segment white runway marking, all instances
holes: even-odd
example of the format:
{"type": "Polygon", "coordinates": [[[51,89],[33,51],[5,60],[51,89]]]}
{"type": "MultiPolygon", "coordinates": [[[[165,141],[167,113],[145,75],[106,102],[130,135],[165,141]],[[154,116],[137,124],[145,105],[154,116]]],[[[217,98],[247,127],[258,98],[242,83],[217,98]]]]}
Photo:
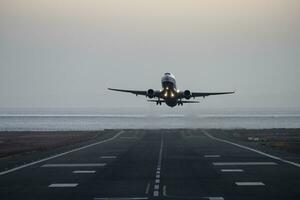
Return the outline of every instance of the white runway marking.
{"type": "Polygon", "coordinates": [[[159,156],[157,167],[156,174],[156,181],[155,179],[156,186],[155,184],[154,189],[153,196],[155,197],[159,196],[160,182],[160,173],[162,161],[162,157],[163,145],[164,144],[163,139],[163,134],[161,137],[161,143],[160,147],[159,156]]]}
{"type": "Polygon", "coordinates": [[[101,156],[102,159],[113,159],[117,158],[117,156],[101,156]]]}
{"type": "Polygon", "coordinates": [[[96,145],[110,141],[115,139],[119,136],[124,133],[124,131],[120,131],[120,132],[116,134],[116,135],[111,138],[98,142],[85,146],[78,148],[62,153],[49,157],[33,162],[23,165],[17,167],[4,171],[0,172],[0,176],[3,175],[19,170],[36,164],[46,161],[63,156],[68,154],[82,150],[96,145]]]}
{"type": "Polygon", "coordinates": [[[265,184],[261,182],[236,182],[236,185],[239,186],[265,186],[265,184]]]}
{"type": "Polygon", "coordinates": [[[83,174],[96,173],[96,171],[88,170],[76,170],[78,171],[73,171],[73,173],[78,174],[83,174]]]}
{"type": "Polygon", "coordinates": [[[213,165],[218,166],[230,166],[234,165],[232,166],[240,165],[238,166],[243,165],[241,166],[245,165],[244,166],[250,165],[248,166],[255,165],[277,165],[277,163],[271,162],[213,162],[213,165]]]}
{"type": "Polygon", "coordinates": [[[149,198],[147,197],[107,197],[103,198],[94,198],[94,200],[146,200],[149,198]]]}
{"type": "Polygon", "coordinates": [[[49,185],[50,188],[54,188],[59,187],[57,188],[70,187],[75,187],[79,184],[75,183],[55,183],[57,184],[53,184],[49,185]]]}
{"type": "Polygon", "coordinates": [[[149,194],[150,186],[150,181],[147,185],[145,192],[145,194],[149,194]]]}
{"type": "Polygon", "coordinates": [[[187,196],[178,196],[168,195],[167,193],[167,189],[165,184],[163,187],[163,196],[173,199],[191,199],[189,200],[196,199],[194,200],[198,199],[202,199],[215,200],[224,200],[224,198],[222,197],[203,197],[187,196]]]}
{"type": "Polygon", "coordinates": [[[245,146],[235,143],[222,139],[217,138],[209,134],[207,131],[203,130],[204,134],[212,139],[222,142],[230,144],[241,148],[244,149],[255,152],[257,153],[273,159],[281,161],[292,165],[298,167],[300,167],[300,164],[295,162],[289,161],[276,156],[271,155],[255,149],[250,148],[246,146],[245,146]]]}
{"type": "Polygon", "coordinates": [[[219,158],[221,156],[219,155],[206,155],[203,157],[208,158],[219,158]]]}
{"type": "Polygon", "coordinates": [[[83,164],[46,164],[40,167],[102,167],[106,165],[105,163],[85,163],[83,164]]]}
{"type": "Polygon", "coordinates": [[[244,172],[244,170],[242,169],[221,169],[221,172],[244,172]]]}

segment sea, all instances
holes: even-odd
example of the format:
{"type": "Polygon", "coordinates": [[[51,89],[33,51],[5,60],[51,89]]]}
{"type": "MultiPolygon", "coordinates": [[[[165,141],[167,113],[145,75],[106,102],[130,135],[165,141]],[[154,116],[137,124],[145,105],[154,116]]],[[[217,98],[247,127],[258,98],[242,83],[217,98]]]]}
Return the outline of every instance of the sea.
{"type": "Polygon", "coordinates": [[[179,112],[173,113],[149,113],[141,112],[133,113],[135,112],[125,113],[127,112],[118,113],[114,112],[110,113],[106,111],[104,114],[100,112],[26,112],[21,112],[23,113],[11,112],[4,112],[0,113],[0,131],[85,131],[109,129],[182,129],[186,128],[193,129],[259,129],[286,128],[300,128],[300,112],[244,112],[217,112],[185,113],[183,114],[179,112]]]}

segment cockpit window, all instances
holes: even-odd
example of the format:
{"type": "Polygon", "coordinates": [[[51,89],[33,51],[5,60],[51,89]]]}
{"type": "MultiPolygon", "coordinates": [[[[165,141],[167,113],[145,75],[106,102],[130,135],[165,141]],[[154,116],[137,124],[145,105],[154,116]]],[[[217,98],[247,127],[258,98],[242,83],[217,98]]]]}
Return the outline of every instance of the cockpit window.
{"type": "Polygon", "coordinates": [[[169,73],[165,73],[165,75],[172,75],[169,73]]]}

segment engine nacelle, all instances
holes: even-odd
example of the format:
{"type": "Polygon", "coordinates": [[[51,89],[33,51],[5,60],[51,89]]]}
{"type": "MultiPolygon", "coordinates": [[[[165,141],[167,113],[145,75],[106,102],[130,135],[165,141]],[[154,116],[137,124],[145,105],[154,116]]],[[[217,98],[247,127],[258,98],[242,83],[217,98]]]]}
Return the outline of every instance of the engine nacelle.
{"type": "Polygon", "coordinates": [[[186,99],[190,99],[192,96],[191,92],[189,91],[191,90],[185,90],[183,93],[184,98],[186,99]]]}
{"type": "Polygon", "coordinates": [[[147,97],[151,99],[155,97],[155,93],[153,89],[149,89],[147,92],[147,97]]]}

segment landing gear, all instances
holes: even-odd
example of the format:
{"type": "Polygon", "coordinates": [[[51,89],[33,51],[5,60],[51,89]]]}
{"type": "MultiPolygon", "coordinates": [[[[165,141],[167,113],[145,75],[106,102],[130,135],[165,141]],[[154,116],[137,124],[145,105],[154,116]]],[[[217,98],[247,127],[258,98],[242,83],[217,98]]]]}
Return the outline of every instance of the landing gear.
{"type": "Polygon", "coordinates": [[[180,99],[177,104],[178,104],[179,107],[179,105],[183,106],[183,102],[180,100],[182,99],[180,99]]]}
{"type": "Polygon", "coordinates": [[[156,102],[156,105],[162,105],[162,100],[161,102],[159,98],[156,102]]]}

